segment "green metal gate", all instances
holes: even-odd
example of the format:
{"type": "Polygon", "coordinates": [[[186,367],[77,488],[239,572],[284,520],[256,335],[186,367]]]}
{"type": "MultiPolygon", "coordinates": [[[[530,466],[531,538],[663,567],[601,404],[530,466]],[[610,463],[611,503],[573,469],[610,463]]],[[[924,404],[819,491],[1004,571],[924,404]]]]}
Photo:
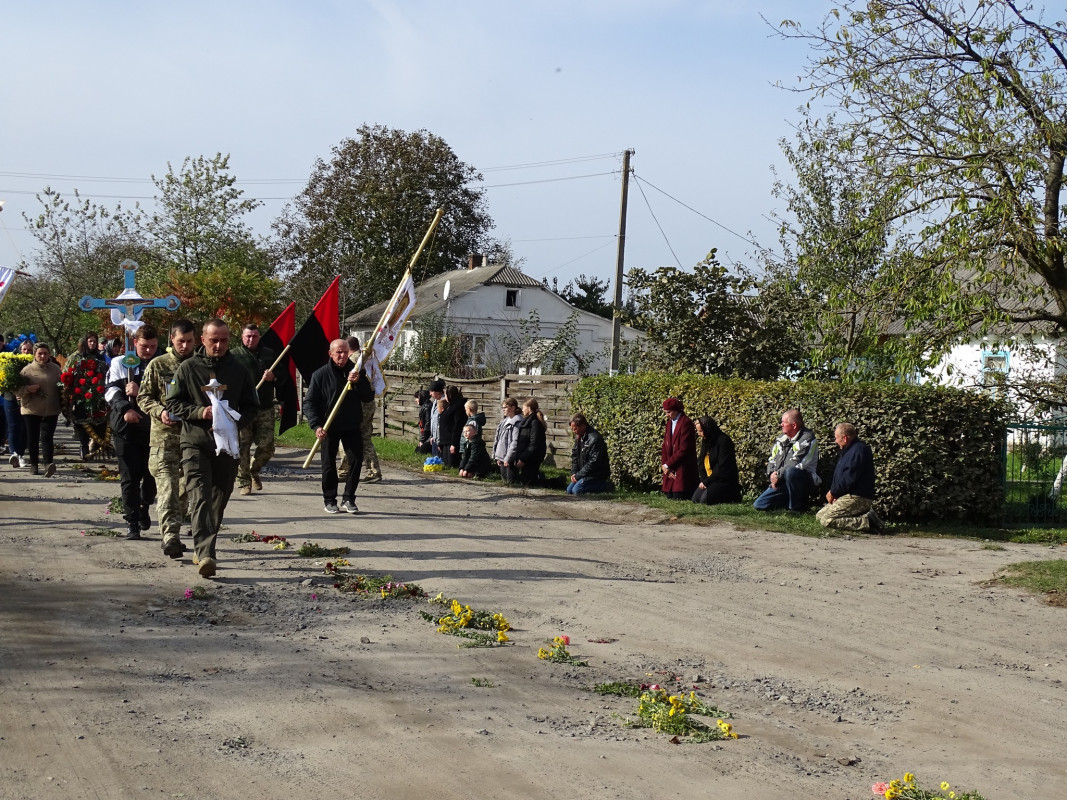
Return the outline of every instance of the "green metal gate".
{"type": "Polygon", "coordinates": [[[1004,479],[1005,497],[1004,514],[1006,523],[1028,522],[1042,524],[1061,524],[1067,521],[1067,425],[1059,425],[1028,423],[1015,423],[1008,426],[1004,450],[1004,479]]]}

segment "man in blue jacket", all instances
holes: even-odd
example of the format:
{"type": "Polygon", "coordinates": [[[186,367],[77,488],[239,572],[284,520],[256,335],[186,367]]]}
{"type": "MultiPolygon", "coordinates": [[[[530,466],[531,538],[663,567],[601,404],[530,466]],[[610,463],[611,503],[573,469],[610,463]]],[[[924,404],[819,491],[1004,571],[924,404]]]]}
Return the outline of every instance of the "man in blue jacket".
{"type": "Polygon", "coordinates": [[[855,426],[847,422],[838,424],[835,429],[835,440],[840,449],[840,455],[836,466],[831,486],[826,495],[827,504],[817,512],[816,517],[824,527],[863,531],[880,531],[884,526],[873,509],[875,494],[875,475],[872,452],[869,446],[858,438],[855,426]]]}

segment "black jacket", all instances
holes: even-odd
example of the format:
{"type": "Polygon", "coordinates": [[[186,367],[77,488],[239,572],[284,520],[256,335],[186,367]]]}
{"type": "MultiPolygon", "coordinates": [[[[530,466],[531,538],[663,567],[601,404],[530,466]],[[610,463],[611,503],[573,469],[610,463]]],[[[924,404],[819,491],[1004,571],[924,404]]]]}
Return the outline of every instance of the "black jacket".
{"type": "MultiPolygon", "coordinates": [[[[304,412],[312,430],[323,427],[348,381],[351,365],[338,367],[331,361],[314,371],[304,401],[304,412]]],[[[358,379],[345,395],[343,402],[329,429],[329,433],[334,434],[345,432],[359,431],[362,423],[362,404],[374,400],[373,390],[365,373],[361,371],[358,379]]]]}
{"type": "Polygon", "coordinates": [[[610,464],[606,444],[602,436],[590,425],[583,436],[576,438],[571,457],[571,473],[576,479],[610,480],[610,464]]]}
{"type": "Polygon", "coordinates": [[[546,430],[535,413],[524,417],[516,426],[514,434],[515,438],[515,455],[508,461],[513,465],[520,460],[526,465],[535,464],[539,465],[545,458],[547,451],[546,430]]]}
{"type": "Polygon", "coordinates": [[[479,435],[471,439],[464,438],[460,445],[460,456],[459,469],[468,471],[480,477],[484,477],[490,470],[491,464],[484,439],[479,435]]]}
{"type": "Polygon", "coordinates": [[[704,437],[701,441],[698,468],[699,481],[707,486],[713,483],[736,487],[740,495],[739,473],[736,461],[735,447],[731,438],[716,427],[714,430],[704,430],[704,437]]]}
{"type": "Polygon", "coordinates": [[[447,466],[458,467],[460,457],[459,448],[462,437],[462,429],[467,418],[464,406],[465,400],[461,397],[454,403],[450,403],[439,418],[440,434],[439,446],[443,449],[442,458],[447,466]],[[456,447],[455,453],[451,453],[450,446],[456,447]]]}
{"type": "Polygon", "coordinates": [[[193,355],[180,363],[168,388],[165,406],[169,412],[182,418],[182,428],[180,438],[182,446],[194,446],[214,453],[215,442],[211,432],[212,420],[203,418],[204,411],[210,408],[210,401],[201,387],[209,383],[212,377],[225,386],[222,397],[229,402],[229,407],[241,415],[236,427],[243,428],[250,424],[258,409],[258,397],[247,369],[227,352],[220,358],[208,357],[201,346],[193,355]]]}

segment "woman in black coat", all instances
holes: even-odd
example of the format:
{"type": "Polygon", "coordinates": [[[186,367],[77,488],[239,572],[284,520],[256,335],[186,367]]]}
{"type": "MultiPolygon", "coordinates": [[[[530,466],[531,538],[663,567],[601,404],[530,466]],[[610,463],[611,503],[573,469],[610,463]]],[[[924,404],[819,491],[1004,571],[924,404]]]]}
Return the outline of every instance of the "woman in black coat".
{"type": "Polygon", "coordinates": [[[709,416],[705,415],[696,420],[696,430],[700,440],[700,452],[698,460],[699,484],[692,497],[693,502],[711,505],[721,503],[734,503],[741,502],[741,490],[734,446],[731,438],[720,430],[716,422],[709,416]]]}
{"type": "Polygon", "coordinates": [[[532,485],[538,481],[540,468],[547,454],[547,441],[546,437],[547,423],[534,398],[528,398],[522,406],[523,419],[515,426],[513,441],[505,463],[515,471],[518,482],[524,485],[532,485]]]}
{"type": "Polygon", "coordinates": [[[448,403],[447,408],[441,413],[439,418],[441,455],[444,465],[451,468],[458,468],[460,461],[460,443],[462,436],[462,429],[467,417],[464,406],[465,400],[458,387],[451,385],[445,389],[445,397],[448,403]]]}

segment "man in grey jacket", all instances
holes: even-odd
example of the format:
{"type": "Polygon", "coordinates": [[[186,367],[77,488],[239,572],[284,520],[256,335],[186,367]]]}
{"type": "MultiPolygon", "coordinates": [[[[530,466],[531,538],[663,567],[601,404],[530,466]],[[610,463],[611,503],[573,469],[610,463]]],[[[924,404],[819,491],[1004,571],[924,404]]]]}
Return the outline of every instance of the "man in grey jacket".
{"type": "Polygon", "coordinates": [[[802,513],[808,509],[814,488],[821,480],[817,474],[818,450],[815,434],[805,426],[801,412],[796,409],[790,409],[783,413],[781,421],[782,434],[777,437],[767,463],[767,469],[770,485],[756,500],[753,505],[755,509],[764,511],[785,508],[794,513],[802,513]]]}

